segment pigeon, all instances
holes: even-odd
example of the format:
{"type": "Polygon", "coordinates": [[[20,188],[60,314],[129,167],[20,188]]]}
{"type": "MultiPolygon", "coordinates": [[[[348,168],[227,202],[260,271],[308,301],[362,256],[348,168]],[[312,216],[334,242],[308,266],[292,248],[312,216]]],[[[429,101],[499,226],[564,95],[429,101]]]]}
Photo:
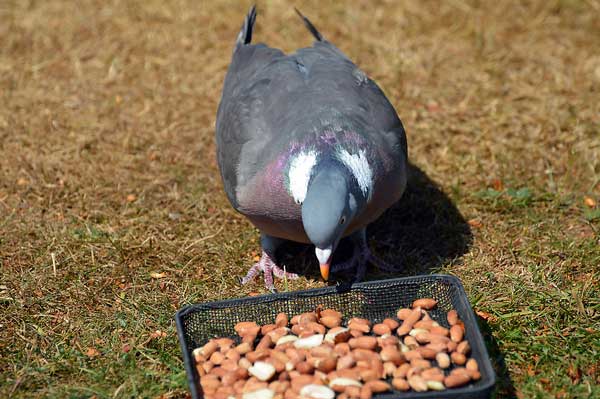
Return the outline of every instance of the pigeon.
{"type": "Polygon", "coordinates": [[[216,121],[217,160],[226,195],[233,208],[246,217],[261,233],[262,256],[241,281],[245,285],[262,271],[266,288],[275,292],[273,276],[280,278],[298,278],[297,274],[288,272],[277,263],[276,251],[286,240],[314,245],[323,280],[328,280],[331,272],[354,271],[354,281],[363,280],[368,262],[385,271],[395,271],[393,267],[372,254],[367,244],[366,227],[402,197],[407,183],[407,142],[404,128],[394,108],[379,87],[341,51],[326,39],[304,15],[295,10],[315,40],[313,45],[287,55],[280,50],[263,44],[252,44],[252,35],[257,13],[254,5],[247,15],[236,40],[231,61],[225,78],[216,121]],[[343,237],[349,237],[353,246],[351,258],[343,262],[331,263],[339,243],[343,237]]]}

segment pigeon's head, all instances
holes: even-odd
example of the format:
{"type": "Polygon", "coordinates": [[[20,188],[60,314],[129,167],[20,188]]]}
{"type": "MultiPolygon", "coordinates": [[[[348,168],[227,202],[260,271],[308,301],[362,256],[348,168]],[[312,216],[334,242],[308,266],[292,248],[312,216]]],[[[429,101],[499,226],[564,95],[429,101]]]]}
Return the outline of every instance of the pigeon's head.
{"type": "Polygon", "coordinates": [[[333,253],[344,233],[351,224],[354,217],[359,213],[365,202],[364,196],[350,170],[340,162],[324,162],[316,165],[307,188],[306,196],[301,207],[303,227],[308,237],[315,246],[316,255],[320,263],[320,268],[323,278],[327,281],[329,274],[329,269],[333,253]]]}

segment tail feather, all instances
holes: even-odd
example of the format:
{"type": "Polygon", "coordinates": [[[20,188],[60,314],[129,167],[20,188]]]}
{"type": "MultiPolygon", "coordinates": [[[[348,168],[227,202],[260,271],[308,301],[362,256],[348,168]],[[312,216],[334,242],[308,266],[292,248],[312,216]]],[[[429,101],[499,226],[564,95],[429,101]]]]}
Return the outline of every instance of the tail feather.
{"type": "Polygon", "coordinates": [[[240,31],[236,40],[236,47],[242,45],[251,43],[253,27],[255,22],[257,13],[256,10],[256,5],[253,5],[246,16],[241,30],[240,31]]]}
{"type": "Polygon", "coordinates": [[[294,9],[299,16],[303,21],[305,26],[311,33],[315,38],[318,41],[325,41],[324,37],[322,35],[315,27],[310,20],[306,17],[296,8],[294,8],[294,9]]]}

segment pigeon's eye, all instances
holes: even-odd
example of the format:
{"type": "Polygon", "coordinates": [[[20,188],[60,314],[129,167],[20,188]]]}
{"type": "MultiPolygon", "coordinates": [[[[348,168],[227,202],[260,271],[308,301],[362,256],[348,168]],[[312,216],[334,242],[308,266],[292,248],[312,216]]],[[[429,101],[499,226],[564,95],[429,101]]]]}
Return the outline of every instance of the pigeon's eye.
{"type": "Polygon", "coordinates": [[[346,217],[344,216],[342,216],[340,220],[340,225],[343,225],[346,221],[346,217]]]}

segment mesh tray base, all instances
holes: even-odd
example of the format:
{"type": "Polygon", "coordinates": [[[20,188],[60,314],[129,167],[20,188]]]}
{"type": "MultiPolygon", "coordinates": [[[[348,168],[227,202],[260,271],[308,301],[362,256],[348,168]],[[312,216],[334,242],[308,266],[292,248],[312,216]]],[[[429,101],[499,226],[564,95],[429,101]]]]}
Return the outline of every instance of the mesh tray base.
{"type": "Polygon", "coordinates": [[[377,399],[413,398],[489,398],[495,382],[495,376],[474,315],[460,281],[456,277],[447,275],[429,275],[367,282],[355,284],[350,287],[331,287],[266,295],[199,304],[185,307],[176,314],[176,322],[191,394],[194,399],[202,398],[198,376],[193,362],[192,351],[214,337],[229,337],[239,341],[234,329],[235,324],[241,321],[254,321],[261,325],[273,323],[278,312],[285,312],[288,316],[314,310],[318,304],[326,308],[333,308],[342,312],[345,321],[352,317],[362,317],[377,323],[388,317],[395,317],[398,308],[409,307],[415,299],[429,297],[438,300],[438,307],[429,313],[439,324],[448,327],[445,313],[455,308],[465,325],[466,335],[472,349],[471,355],[480,364],[481,380],[461,388],[445,390],[441,392],[396,392],[373,395],[377,399]]]}

